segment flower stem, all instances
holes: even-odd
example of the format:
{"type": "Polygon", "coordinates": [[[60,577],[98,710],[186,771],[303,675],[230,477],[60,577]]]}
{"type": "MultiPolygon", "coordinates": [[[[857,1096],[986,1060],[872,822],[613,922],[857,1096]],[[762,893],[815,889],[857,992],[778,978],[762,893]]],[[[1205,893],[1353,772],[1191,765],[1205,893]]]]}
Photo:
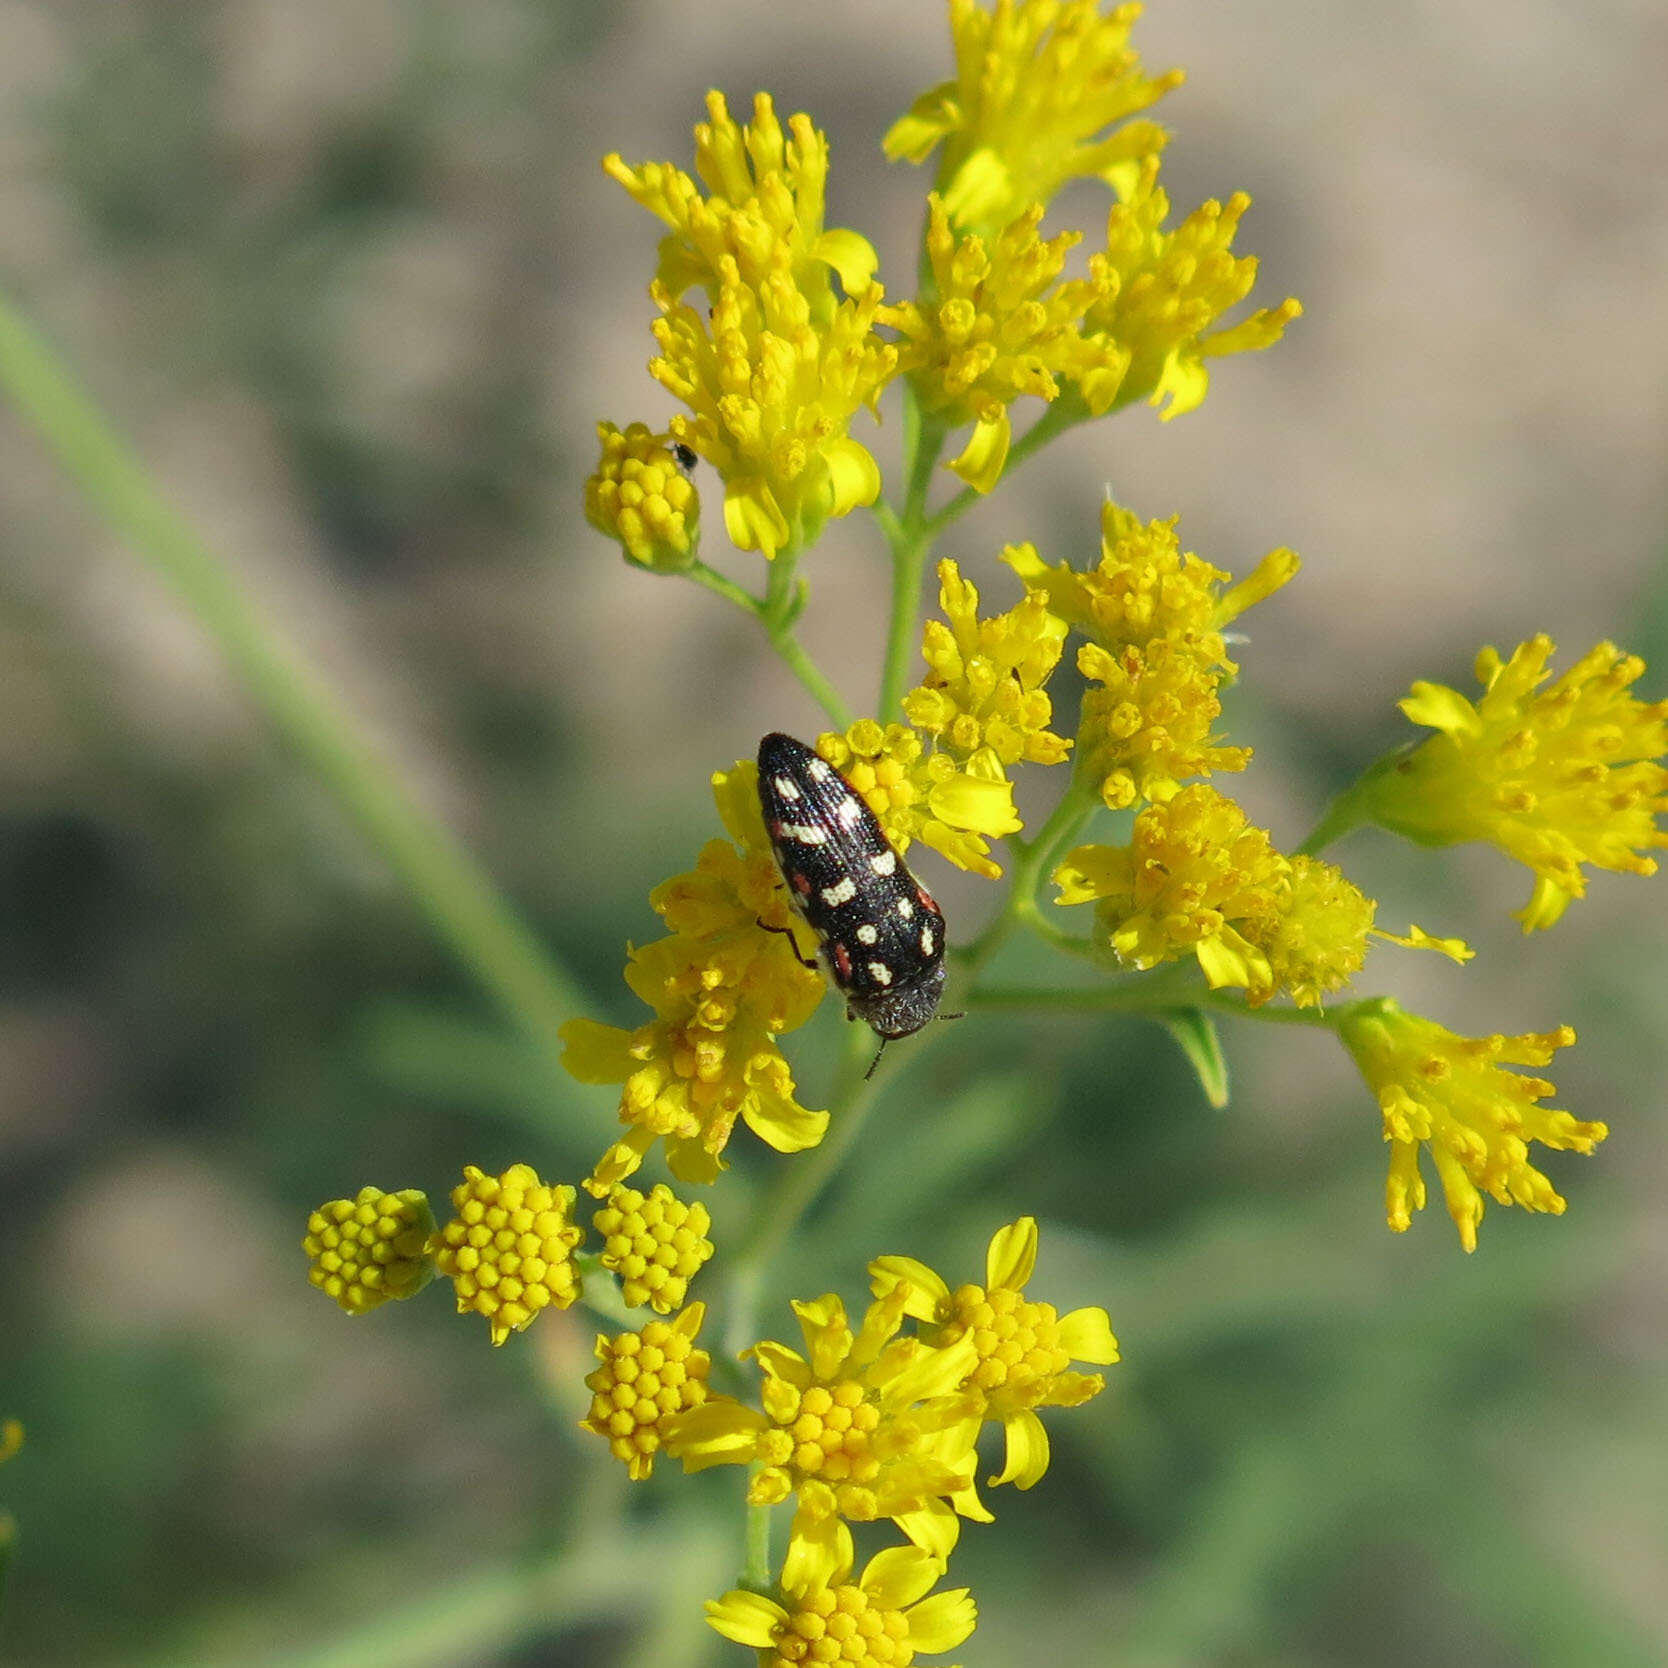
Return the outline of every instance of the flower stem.
{"type": "Polygon", "coordinates": [[[1312,856],[1371,820],[1366,802],[1365,787],[1383,765],[1381,761],[1333,798],[1312,830],[1296,849],[1297,854],[1312,856]]]}
{"type": "MultiPolygon", "coordinates": [[[[1005,460],[999,484],[1005,482],[1044,445],[1083,419],[1083,414],[1058,398],[1049,405],[1042,415],[1020,439],[1013,443],[1005,460]]],[[[987,495],[968,485],[926,521],[925,530],[928,537],[934,539],[987,495]]]]}
{"type": "Polygon", "coordinates": [[[282,738],[345,808],[462,963],[543,1050],[560,1053],[560,1025],[588,1007],[587,999],[555,963],[459,841],[421,809],[393,768],[366,740],[354,720],[298,651],[267,623],[227,569],[164,501],[139,463],[36,334],[0,298],[0,383],[70,476],[123,539],[169,584],[282,738]]]}
{"type": "Polygon", "coordinates": [[[933,538],[926,515],[926,502],[946,431],[923,414],[911,389],[905,397],[905,453],[907,473],[906,496],[901,515],[885,507],[876,516],[890,544],[893,565],[891,615],[877,714],[882,723],[899,716],[907,673],[916,639],[922,576],[933,538]]]}
{"type": "MultiPolygon", "coordinates": [[[[771,1557],[771,1527],[772,1507],[750,1502],[746,1505],[744,1561],[741,1583],[745,1588],[762,1594],[770,1592],[774,1586],[771,1557]]],[[[756,1460],[748,1466],[747,1478],[749,1485],[762,1467],[756,1460]]]]}

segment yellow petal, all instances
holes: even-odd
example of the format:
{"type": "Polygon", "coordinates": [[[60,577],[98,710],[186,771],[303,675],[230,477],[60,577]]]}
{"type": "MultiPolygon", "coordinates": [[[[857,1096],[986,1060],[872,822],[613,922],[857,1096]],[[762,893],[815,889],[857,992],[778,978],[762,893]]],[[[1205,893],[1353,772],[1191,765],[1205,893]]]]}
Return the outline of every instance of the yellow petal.
{"type": "Polygon", "coordinates": [[[931,1322],[938,1320],[949,1302],[950,1292],[946,1282],[927,1265],[909,1257],[891,1255],[878,1258],[869,1264],[872,1292],[879,1299],[900,1288],[905,1292],[905,1313],[919,1320],[931,1322]]]}
{"type": "Polygon", "coordinates": [[[842,287],[848,296],[860,293],[867,288],[878,266],[878,255],[867,239],[852,229],[839,228],[822,232],[812,246],[812,255],[829,265],[838,275],[842,287]]]}
{"type": "Polygon", "coordinates": [[[1470,701],[1450,687],[1421,680],[1413,683],[1410,695],[1398,703],[1400,710],[1412,721],[1458,737],[1481,734],[1482,721],[1476,709],[1470,701]]]}
{"type": "Polygon", "coordinates": [[[1036,1219],[1024,1216],[994,1234],[987,1251],[987,1290],[1001,1289],[1016,1291],[1022,1290],[1034,1270],[1039,1237],[1036,1219]]]}
{"type": "Polygon", "coordinates": [[[1000,480],[1010,448],[1012,430],[1007,408],[1003,406],[996,417],[978,421],[961,453],[947,464],[948,468],[981,494],[989,493],[1000,480]]]}
{"type": "Polygon", "coordinates": [[[969,768],[933,785],[928,796],[928,803],[934,815],[954,828],[990,837],[999,837],[1019,831],[1024,827],[1014,805],[1012,784],[1005,779],[994,781],[980,779],[972,773],[976,757],[969,761],[969,768]]]}
{"type": "Polygon", "coordinates": [[[820,1144],[830,1119],[827,1111],[805,1109],[790,1099],[770,1091],[760,1091],[747,1097],[742,1109],[743,1120],[758,1137],[778,1152],[796,1152],[806,1150],[820,1144]]]}
{"type": "Polygon", "coordinates": [[[577,1018],[564,1023],[559,1033],[564,1044],[562,1063],[565,1070],[579,1082],[595,1084],[621,1083],[637,1069],[639,1062],[630,1052],[634,1033],[585,1018],[577,1018]]]}
{"type": "Polygon", "coordinates": [[[872,1558],[862,1573],[859,1584],[874,1603],[888,1609],[902,1610],[924,1598],[943,1573],[943,1563],[914,1545],[888,1547],[872,1558]]]}
{"type": "Polygon", "coordinates": [[[824,443],[822,456],[828,472],[831,497],[830,515],[843,516],[855,508],[873,503],[878,496],[882,482],[879,466],[870,452],[855,440],[845,438],[824,443]]]}
{"type": "Polygon", "coordinates": [[[1107,1311],[1098,1307],[1084,1307],[1070,1312],[1059,1319],[1057,1337],[1058,1343],[1072,1359],[1097,1364],[1111,1364],[1120,1359],[1117,1341],[1111,1329],[1107,1311]]]}
{"type": "Polygon", "coordinates": [[[1064,906],[1086,902],[1113,893],[1128,893],[1132,888],[1132,855],[1129,848],[1115,848],[1102,845],[1084,845],[1073,849],[1055,869],[1052,880],[1061,892],[1055,903],[1064,906]]]}
{"type": "Polygon", "coordinates": [[[971,1635],[977,1623],[977,1609],[969,1589],[961,1588],[933,1594],[908,1612],[910,1646],[918,1653],[933,1654],[955,1649],[971,1635]]]}
{"type": "Polygon", "coordinates": [[[774,1643],[778,1630],[787,1626],[789,1614],[773,1601],[763,1596],[742,1590],[733,1590],[722,1599],[706,1601],[704,1608],[708,1623],[726,1639],[757,1650],[770,1649],[774,1643]]]}
{"type": "Polygon", "coordinates": [[[734,477],[727,484],[724,512],[726,529],[733,543],[741,550],[758,550],[770,560],[787,543],[791,529],[768,486],[758,477],[734,477]]]}
{"type": "Polygon", "coordinates": [[[1049,1440],[1040,1419],[1027,1409],[1004,1420],[1006,1443],[1006,1463],[1002,1474],[992,1480],[993,1486],[1011,1482],[1021,1490],[1030,1489],[1046,1472],[1050,1455],[1049,1440]]]}
{"type": "Polygon", "coordinates": [[[803,1511],[795,1513],[781,1575],[781,1587],[788,1594],[800,1594],[840,1584],[849,1576],[854,1559],[853,1541],[849,1530],[839,1516],[803,1511]]]}

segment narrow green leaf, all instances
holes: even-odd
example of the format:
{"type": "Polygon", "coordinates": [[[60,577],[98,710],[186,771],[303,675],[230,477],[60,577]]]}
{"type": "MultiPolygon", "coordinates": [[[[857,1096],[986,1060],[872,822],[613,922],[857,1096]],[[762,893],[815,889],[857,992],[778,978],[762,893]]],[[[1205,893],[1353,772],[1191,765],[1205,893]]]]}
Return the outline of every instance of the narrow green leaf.
{"type": "Polygon", "coordinates": [[[1229,1098],[1228,1069],[1216,1025],[1212,1017],[1196,1007],[1172,1011],[1160,1017],[1193,1069],[1210,1106],[1218,1111],[1227,1105],[1229,1098]]]}

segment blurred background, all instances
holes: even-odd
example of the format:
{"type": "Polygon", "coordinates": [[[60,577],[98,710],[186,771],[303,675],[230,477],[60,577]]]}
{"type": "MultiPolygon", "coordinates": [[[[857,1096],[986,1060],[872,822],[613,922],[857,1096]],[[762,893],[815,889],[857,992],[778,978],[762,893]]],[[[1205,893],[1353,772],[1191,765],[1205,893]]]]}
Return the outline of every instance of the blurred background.
{"type": "MultiPolygon", "coordinates": [[[[465,1161],[578,1179],[608,1136],[613,1096],[554,1074],[472,985],[337,806],[281,746],[173,596],[98,519],[15,415],[0,405],[0,1410],[29,1429],[0,1493],[20,1525],[0,1657],[25,1666],[703,1665],[741,1660],[698,1621],[739,1565],[738,1472],[627,1485],[577,1421],[595,1322],[576,1310],[494,1352],[440,1291],[352,1323],[304,1283],[305,1212],[368,1181],[443,1195],[465,1161]]],[[[820,719],[743,618],[703,591],[629,571],[580,516],[597,418],[662,424],[671,406],[644,371],[657,226],[599,172],[604,152],[686,163],[707,86],[811,112],[835,147],[829,221],[870,235],[894,295],[906,293],[926,175],[883,162],[880,134],[950,63],[941,6],[581,0],[0,0],[0,281],[134,442],[164,491],[329,683],[425,806],[479,854],[599,1016],[636,1024],[621,959],[658,930],[645,897],[714,831],[705,778],[775,727],[811,734],[820,719]]],[[[792,1338],[787,1295],[862,1294],[865,1259],[898,1250],[974,1279],[991,1230],[1025,1210],[1044,1223],[1036,1296],[1108,1307],[1127,1358],[1089,1409],[1055,1418],[1051,1474],[965,1536],[952,1569],[984,1613],[960,1660],[1217,1668],[1603,1668],[1668,1661],[1667,883],[1601,877],[1556,931],[1524,944],[1510,918],[1530,880],[1492,852],[1420,853],[1366,833],[1336,853],[1396,925],[1465,934],[1481,953],[1467,971],[1382,949],[1364,979],[1468,1033],[1576,1026],[1555,1102],[1613,1127],[1597,1158],[1547,1157],[1565,1219],[1492,1208],[1469,1260],[1438,1202],[1401,1238],[1384,1230],[1378,1114],[1331,1038],[1249,1026],[1228,1033],[1235,1098],[1215,1113],[1160,1030],[1118,1019],[978,1020],[896,1083],[835,1190],[774,1274],[769,1331],[792,1338]]],[[[1206,406],[1168,426],[1138,408],[1052,447],[945,542],[998,607],[1016,596],[992,556],[1010,538],[1083,563],[1104,488],[1236,573],[1278,543],[1304,554],[1302,579],[1252,617],[1231,732],[1259,755],[1234,792],[1289,847],[1354,770],[1407,733],[1392,704],[1415,676],[1469,686],[1475,649],[1551,629],[1568,659],[1605,636],[1668,664],[1668,197],[1668,14],[1658,2],[1156,0],[1136,37],[1149,67],[1186,66],[1164,176],[1179,212],[1241,187],[1256,197],[1239,243],[1262,257],[1261,302],[1298,293],[1308,312],[1273,352],[1220,363],[1206,406]]],[[[861,710],[873,696],[886,583],[880,539],[855,515],[812,555],[807,641],[861,710]]],[[[779,1163],[745,1138],[711,1202],[722,1232],[779,1163]]],[[[809,1105],[826,1086],[838,1025],[831,1003],[790,1051],[809,1105]]],[[[990,891],[922,860],[956,921],[990,908],[990,891]]],[[[1096,194],[1067,194],[1050,226],[1093,223],[1096,194]]]]}

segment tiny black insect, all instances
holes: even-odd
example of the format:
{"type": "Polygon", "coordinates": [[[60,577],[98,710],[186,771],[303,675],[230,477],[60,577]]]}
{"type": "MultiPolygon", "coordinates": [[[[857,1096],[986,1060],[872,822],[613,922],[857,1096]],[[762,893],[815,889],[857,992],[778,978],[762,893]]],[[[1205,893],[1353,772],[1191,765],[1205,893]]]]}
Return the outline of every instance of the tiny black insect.
{"type": "Polygon", "coordinates": [[[699,458],[693,449],[681,441],[676,441],[671,447],[676,463],[686,476],[693,473],[699,458]]]}
{"type": "Polygon", "coordinates": [[[758,786],[765,825],[792,902],[818,936],[828,975],[846,1000],[848,1016],[866,1021],[884,1041],[915,1033],[935,1017],[945,983],[945,923],[936,902],[910,873],[864,800],[844,778],[808,746],[782,733],[765,735],[758,751],[758,786]]]}

